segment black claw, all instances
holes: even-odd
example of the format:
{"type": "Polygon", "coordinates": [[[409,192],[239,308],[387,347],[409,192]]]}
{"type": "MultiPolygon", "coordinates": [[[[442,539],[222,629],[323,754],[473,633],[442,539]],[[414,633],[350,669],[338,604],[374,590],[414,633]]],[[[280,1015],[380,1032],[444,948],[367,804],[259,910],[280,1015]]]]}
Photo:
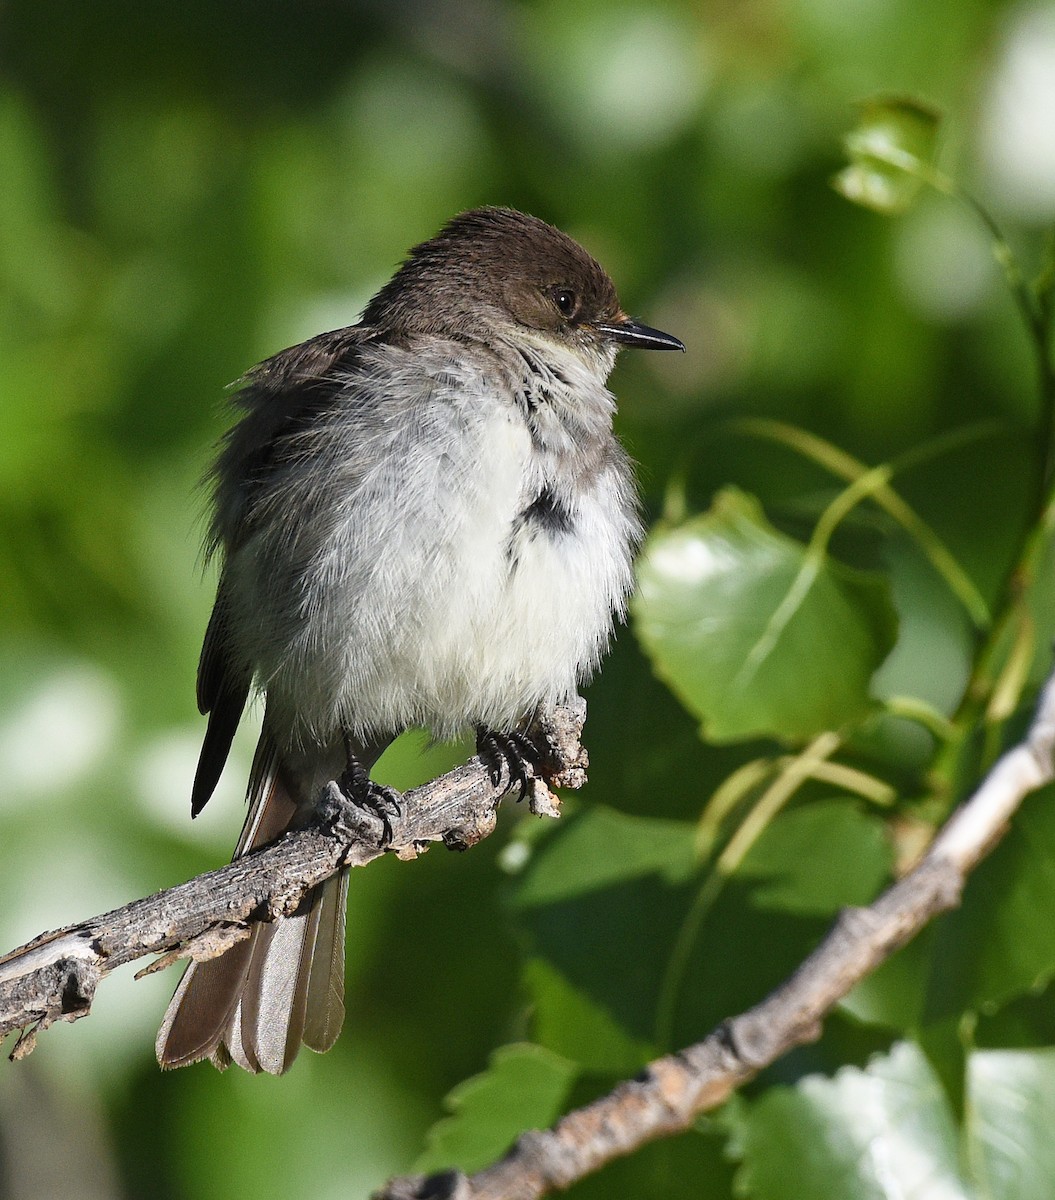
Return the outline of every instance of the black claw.
{"type": "Polygon", "coordinates": [[[493,786],[497,788],[501,784],[503,765],[508,775],[508,782],[500,797],[504,796],[517,785],[519,789],[518,802],[524,798],[535,775],[535,768],[539,761],[539,752],[530,739],[520,732],[500,733],[481,726],[477,731],[477,751],[481,761],[486,768],[493,786]]]}
{"type": "Polygon", "coordinates": [[[385,847],[391,844],[393,837],[392,819],[402,817],[401,795],[396,789],[373,781],[354,755],[350,755],[346,769],[338,782],[341,791],[348,801],[379,819],[383,826],[381,846],[385,847]]]}
{"type": "Polygon", "coordinates": [[[371,793],[370,798],[371,804],[383,817],[396,818],[402,817],[403,813],[401,801],[402,796],[396,789],[386,785],[371,783],[371,793]]]}

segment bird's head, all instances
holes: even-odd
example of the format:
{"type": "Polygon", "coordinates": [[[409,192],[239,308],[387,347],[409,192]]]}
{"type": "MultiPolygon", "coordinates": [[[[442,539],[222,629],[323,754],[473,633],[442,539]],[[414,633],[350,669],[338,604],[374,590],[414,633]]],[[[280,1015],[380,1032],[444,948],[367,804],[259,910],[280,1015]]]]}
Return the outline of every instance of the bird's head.
{"type": "Polygon", "coordinates": [[[610,368],[620,346],[650,349],[685,349],[678,339],[631,319],[621,309],[615,287],[604,269],[572,238],[539,219],[509,209],[489,207],[470,211],[453,218],[435,237],[414,248],[392,280],[376,295],[363,315],[363,323],[403,334],[426,333],[492,342],[496,339],[570,350],[593,365],[610,368]]]}

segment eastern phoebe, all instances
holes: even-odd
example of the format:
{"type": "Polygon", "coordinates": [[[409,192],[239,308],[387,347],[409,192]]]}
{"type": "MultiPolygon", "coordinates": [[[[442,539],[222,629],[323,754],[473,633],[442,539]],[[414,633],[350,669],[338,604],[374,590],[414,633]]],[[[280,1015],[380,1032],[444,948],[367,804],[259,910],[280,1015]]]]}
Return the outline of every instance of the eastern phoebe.
{"type": "MultiPolygon", "coordinates": [[[[226,437],[214,470],[215,510],[207,549],[222,556],[222,573],[198,668],[197,703],[210,716],[192,793],[192,813],[200,811],[215,787],[252,685],[267,698],[262,730],[248,786],[249,811],[235,857],[306,821],[322,786],[332,780],[383,815],[392,797],[366,774],[400,732],[421,725],[442,740],[472,727],[485,760],[526,782],[525,747],[517,735],[534,712],[569,698],[597,666],[632,587],[631,560],[641,532],[632,466],[611,430],[615,399],[604,385],[620,346],[683,350],[681,342],[625,316],[606,272],[571,238],[539,220],[508,209],[486,208],[461,214],[415,249],[354,326],[320,335],[264,362],[247,373],[235,398],[242,417],[226,437]]],[[[262,925],[218,959],[190,964],[167,1010],[155,1047],[163,1068],[209,1058],[220,1069],[234,1061],[250,1071],[284,1072],[303,1043],[320,1052],[333,1045],[343,1021],[346,872],[315,889],[297,916],[262,925]]]]}

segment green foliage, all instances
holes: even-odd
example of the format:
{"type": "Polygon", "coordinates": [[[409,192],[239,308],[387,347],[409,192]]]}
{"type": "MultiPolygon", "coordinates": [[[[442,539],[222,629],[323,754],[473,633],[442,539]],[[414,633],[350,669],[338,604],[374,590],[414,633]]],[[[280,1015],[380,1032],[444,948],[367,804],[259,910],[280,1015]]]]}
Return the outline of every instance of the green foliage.
{"type": "Polygon", "coordinates": [[[739,1194],[771,1200],[792,1196],[816,1200],[837,1196],[852,1200],[881,1200],[894,1196],[1039,1200],[1048,1195],[1055,1172],[1055,1153],[1049,1131],[1055,1115],[1055,1051],[975,1051],[969,1056],[965,1117],[959,1123],[938,1078],[920,1049],[911,1042],[900,1042],[887,1055],[875,1057],[864,1070],[846,1066],[830,1078],[806,1076],[793,1087],[778,1087],[735,1117],[742,1167],[737,1182],[739,1194]]]}
{"type": "Polygon", "coordinates": [[[955,1122],[939,1082],[920,1049],[903,1042],[885,1056],[874,1058],[865,1070],[846,1066],[830,1079],[807,1075],[792,1088],[776,1087],[750,1108],[741,1129],[743,1166],[739,1182],[743,1193],[765,1200],[790,1195],[817,1200],[835,1195],[852,1200],[881,1200],[892,1195],[966,1196],[959,1174],[955,1122]]]}
{"type": "MultiPolygon", "coordinates": [[[[632,619],[588,695],[591,783],[553,827],[524,816],[468,855],[376,864],[352,878],[347,1029],[336,1049],[273,1081],[197,1068],[161,1077],[150,1048],[172,979],[110,979],[89,1021],[49,1031],[27,1063],[0,1071],[0,1190],[18,1200],[33,1194],[18,1148],[47,1133],[58,1171],[113,1181],[112,1196],[357,1196],[409,1166],[480,1165],[530,1124],[543,1124],[759,999],[812,950],[841,906],[867,903],[911,858],[1025,723],[1055,635],[1052,332],[1055,196],[1023,117],[1048,121],[1021,97],[1020,46],[1045,53],[1043,24],[996,0],[925,5],[879,0],[846,17],[822,0],[714,8],[685,2],[418,6],[394,18],[381,6],[177,6],[13,0],[0,26],[0,948],[217,865],[234,844],[254,736],[244,733],[220,793],[192,826],[186,796],[201,735],[192,677],[212,594],[198,574],[199,479],[223,427],[222,388],[256,360],[307,335],[350,322],[410,245],[473,203],[513,203],[569,229],[609,267],[628,310],[684,338],[687,355],[624,357],[613,379],[620,431],[640,466],[650,527],[632,619]]],[[[572,1188],[572,1197],[1047,1196],[1051,1191],[1054,832],[1050,791],[1035,797],[969,885],[963,904],[853,991],[815,1043],[777,1064],[720,1113],[572,1188]]],[[[408,734],[378,768],[401,788],[437,772],[464,752],[408,734]]]]}
{"type": "Polygon", "coordinates": [[[967,1011],[992,1011],[1019,996],[1039,991],[1055,975],[1055,929],[1050,922],[1035,919],[1037,914],[1055,910],[1055,791],[1049,787],[1029,800],[996,851],[972,876],[961,907],[939,926],[932,952],[926,1019],[938,1020],[967,1011]]]}
{"type": "Polygon", "coordinates": [[[880,98],[862,104],[858,123],[843,141],[850,164],[834,179],[834,186],[847,199],[888,215],[902,214],[915,200],[924,180],[932,177],[931,164],[935,154],[939,119],[936,113],[911,98],[880,98]]]}
{"type": "Polygon", "coordinates": [[[658,528],[645,547],[638,568],[638,592],[635,606],[636,630],[657,671],[686,705],[702,719],[704,735],[717,742],[759,736],[797,740],[859,719],[870,709],[869,681],[895,642],[896,618],[884,578],[851,570],[831,559],[820,546],[806,546],[780,534],[765,519],[756,499],[732,490],[719,493],[710,512],[672,529],[658,528]]]}
{"type": "Polygon", "coordinates": [[[452,1112],[428,1132],[428,1148],[415,1167],[425,1173],[454,1167],[470,1172],[498,1159],[524,1129],[549,1126],[560,1114],[576,1075],[575,1065],[540,1046],[525,1043],[501,1047],[493,1053],[487,1071],[458,1085],[447,1097],[446,1103],[452,1112]]]}

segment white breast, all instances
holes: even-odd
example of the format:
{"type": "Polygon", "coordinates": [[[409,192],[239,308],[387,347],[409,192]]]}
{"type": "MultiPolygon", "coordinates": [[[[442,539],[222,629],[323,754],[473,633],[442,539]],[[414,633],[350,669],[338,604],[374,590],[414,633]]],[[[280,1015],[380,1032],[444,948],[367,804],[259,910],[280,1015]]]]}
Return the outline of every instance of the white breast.
{"type": "MultiPolygon", "coordinates": [[[[593,455],[600,466],[582,475],[571,495],[569,529],[551,530],[518,519],[548,480],[575,464],[566,444],[559,454],[539,447],[518,408],[493,390],[494,382],[444,363],[442,387],[423,379],[420,359],[408,365],[417,388],[401,413],[348,408],[356,455],[338,454],[326,483],[300,502],[331,509],[326,521],[331,530],[309,562],[290,569],[252,564],[252,589],[272,593],[271,610],[292,612],[294,595],[300,616],[264,630],[253,653],[278,724],[325,741],[343,724],[359,737],[424,725],[443,738],[476,724],[507,731],[532,709],[566,698],[596,665],[631,586],[631,558],[637,527],[628,468],[621,454],[593,455]]],[[[601,438],[610,439],[611,398],[594,377],[601,438]]],[[[564,398],[583,406],[577,391],[564,398]]],[[[565,427],[547,410],[559,433],[565,427]]]]}
{"type": "Polygon", "coordinates": [[[531,467],[531,439],[523,423],[507,410],[495,412],[479,431],[479,453],[473,456],[457,497],[434,507],[434,543],[424,552],[410,555],[392,577],[377,580],[378,599],[400,589],[402,620],[387,625],[370,670],[349,673],[358,677],[346,693],[347,708],[357,719],[385,729],[421,723],[443,738],[477,722],[496,729],[510,729],[528,710],[566,698],[595,667],[630,586],[630,538],[625,514],[619,512],[612,480],[603,474],[581,498],[571,532],[552,534],[527,526],[514,534],[517,517],[534,498],[538,472],[531,467]]]}

